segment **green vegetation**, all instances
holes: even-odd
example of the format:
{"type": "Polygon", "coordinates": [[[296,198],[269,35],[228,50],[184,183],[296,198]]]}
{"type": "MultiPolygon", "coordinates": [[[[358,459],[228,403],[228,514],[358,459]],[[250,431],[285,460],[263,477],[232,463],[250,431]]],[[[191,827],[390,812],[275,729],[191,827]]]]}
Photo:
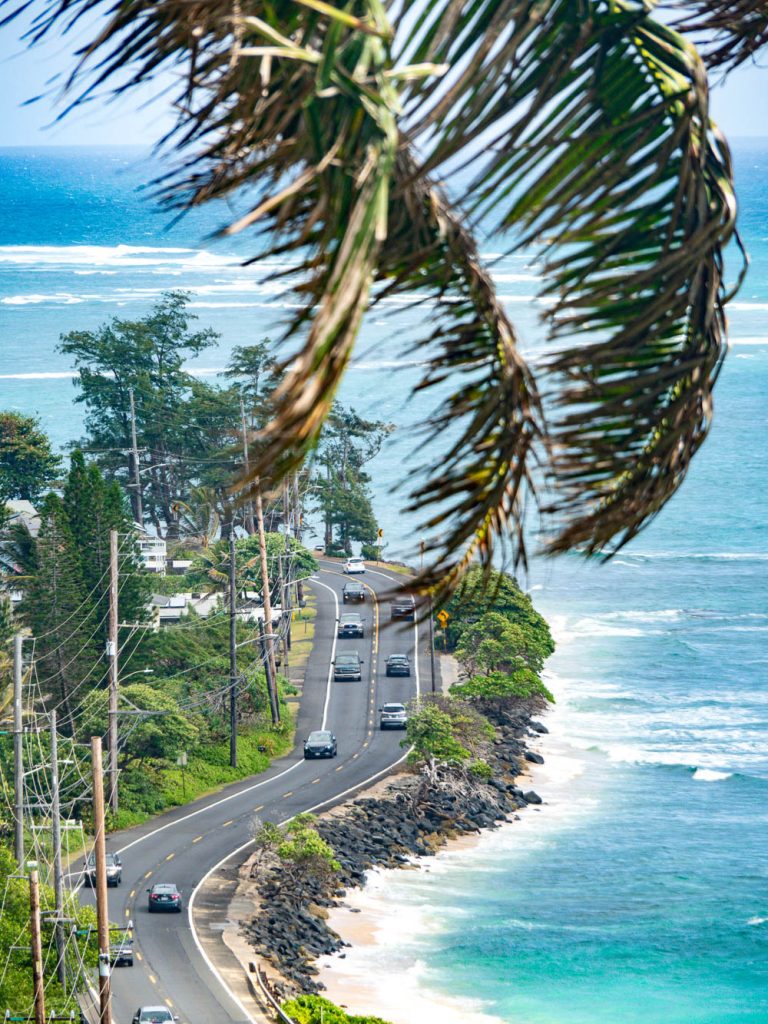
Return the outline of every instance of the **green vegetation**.
{"type": "Polygon", "coordinates": [[[315,827],[316,817],[309,813],[300,813],[282,828],[269,821],[263,822],[257,820],[253,836],[254,847],[257,853],[259,867],[276,860],[281,867],[280,878],[281,891],[287,894],[296,907],[301,906],[310,891],[319,886],[325,888],[340,866],[330,845],[320,836],[315,827]]]}
{"type": "MultiPolygon", "coordinates": [[[[13,1014],[26,1014],[33,1002],[32,973],[30,969],[30,909],[29,884],[26,878],[21,878],[15,859],[5,846],[0,845],[0,890],[3,894],[0,922],[0,948],[3,952],[3,969],[0,973],[0,1006],[11,1009],[13,1014]]],[[[68,938],[66,952],[66,965],[71,978],[79,976],[79,956],[88,967],[94,968],[98,961],[98,947],[95,937],[96,916],[94,908],[80,906],[76,896],[70,894],[65,896],[66,901],[64,917],[70,919],[78,934],[68,938]]],[[[66,1012],[79,1009],[72,993],[65,994],[51,968],[52,957],[47,957],[45,970],[46,1002],[49,1011],[66,1012]]],[[[51,917],[56,909],[53,890],[49,885],[40,884],[40,901],[42,920],[42,945],[44,951],[50,948],[52,943],[51,917]]]]}
{"type": "Polygon", "coordinates": [[[61,459],[53,453],[48,437],[42,430],[37,419],[14,412],[0,412],[0,506],[6,501],[14,499],[37,500],[53,482],[60,471],[61,459]]]}
{"type": "Polygon", "coordinates": [[[359,1015],[351,1014],[321,996],[302,995],[283,1004],[283,1010],[298,1024],[389,1024],[378,1016],[359,1015]]]}

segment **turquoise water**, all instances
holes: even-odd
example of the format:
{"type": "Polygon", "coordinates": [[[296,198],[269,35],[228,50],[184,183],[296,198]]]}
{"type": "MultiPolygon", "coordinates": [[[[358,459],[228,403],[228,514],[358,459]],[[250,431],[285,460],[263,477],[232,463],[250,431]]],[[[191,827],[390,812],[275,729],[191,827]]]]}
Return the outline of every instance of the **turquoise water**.
{"type": "MultiPolygon", "coordinates": [[[[733,346],[716,396],[717,422],[683,489],[652,527],[608,566],[594,567],[573,558],[534,564],[527,586],[554,627],[560,646],[549,667],[558,703],[543,750],[551,753],[552,774],[537,783],[548,804],[468,852],[442,859],[431,871],[387,878],[383,901],[411,908],[390,942],[385,934],[371,956],[376,970],[404,992],[449,993],[472,1015],[528,1024],[591,1024],[598,1021],[655,1024],[742,1024],[768,1021],[768,769],[768,281],[768,144],[737,147],[744,233],[753,258],[749,278],[731,312],[733,346]]],[[[266,277],[271,267],[239,268],[248,244],[205,240],[219,221],[216,211],[185,220],[168,233],[137,187],[152,174],[149,164],[126,151],[0,150],[0,407],[37,412],[59,445],[78,437],[80,418],[68,363],[54,348],[60,331],[94,326],[110,315],[139,316],[166,287],[189,287],[198,316],[223,334],[220,347],[199,357],[194,370],[212,380],[233,347],[276,332],[289,309],[266,277]]],[[[376,311],[367,323],[343,395],[363,413],[402,425],[375,465],[375,501],[391,554],[414,545],[415,521],[399,514],[390,494],[424,411],[406,398],[418,368],[403,352],[420,327],[418,315],[406,304],[376,311]]],[[[497,261],[493,271],[529,350],[538,346],[534,271],[523,256],[497,261]]]]}

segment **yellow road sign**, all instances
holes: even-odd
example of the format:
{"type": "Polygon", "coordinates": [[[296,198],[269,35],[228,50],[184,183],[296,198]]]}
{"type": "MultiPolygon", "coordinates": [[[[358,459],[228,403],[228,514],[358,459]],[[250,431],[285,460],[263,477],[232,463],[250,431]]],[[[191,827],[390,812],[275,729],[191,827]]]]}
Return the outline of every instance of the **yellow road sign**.
{"type": "Polygon", "coordinates": [[[384,533],[383,529],[379,528],[377,531],[377,535],[378,539],[382,538],[384,533]]]}
{"type": "Polygon", "coordinates": [[[448,612],[444,610],[437,611],[436,617],[440,623],[443,628],[445,628],[450,618],[450,616],[448,612]]]}

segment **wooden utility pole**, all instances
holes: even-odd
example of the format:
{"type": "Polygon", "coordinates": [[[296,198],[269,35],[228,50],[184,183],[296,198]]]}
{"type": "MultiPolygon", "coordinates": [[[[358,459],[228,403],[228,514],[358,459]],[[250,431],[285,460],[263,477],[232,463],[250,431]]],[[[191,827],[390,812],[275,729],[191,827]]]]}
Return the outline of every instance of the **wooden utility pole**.
{"type": "Polygon", "coordinates": [[[118,603],[119,584],[118,561],[118,534],[116,530],[110,530],[109,541],[110,548],[109,553],[110,580],[109,587],[109,627],[107,649],[109,660],[109,711],[108,716],[109,760],[109,806],[114,814],[118,811],[118,693],[118,603]]]}
{"type": "Polygon", "coordinates": [[[277,697],[276,688],[274,684],[274,676],[272,675],[267,654],[265,631],[263,621],[259,619],[258,628],[259,626],[260,644],[262,662],[264,666],[272,720],[273,725],[278,725],[280,722],[279,703],[277,697]]]}
{"type": "Polygon", "coordinates": [[[256,512],[261,564],[264,619],[266,630],[266,658],[269,663],[268,681],[270,673],[273,682],[276,678],[276,667],[274,649],[272,641],[272,615],[268,564],[262,500],[259,480],[257,479],[254,484],[256,512]]]}
{"type": "Polygon", "coordinates": [[[29,879],[30,897],[30,924],[34,1003],[34,1014],[35,1024],[46,1024],[45,1003],[42,951],[38,871],[36,867],[30,871],[29,879]]]}
{"type": "MultiPolygon", "coordinates": [[[[247,425],[244,404],[242,397],[240,399],[241,426],[242,430],[243,452],[245,475],[247,480],[250,474],[249,451],[247,425]]],[[[244,510],[244,523],[246,531],[249,535],[253,535],[254,531],[253,510],[253,506],[250,500],[246,504],[244,510]]]]}
{"type": "Polygon", "coordinates": [[[63,988],[66,982],[65,941],[63,927],[64,905],[64,895],[61,838],[61,822],[59,788],[57,714],[54,709],[50,714],[51,746],[51,783],[52,805],[51,813],[52,829],[53,873],[56,919],[54,927],[57,952],[57,977],[63,988]]]}
{"type": "Polygon", "coordinates": [[[237,768],[237,727],[236,704],[238,680],[237,665],[236,636],[236,549],[234,531],[234,526],[229,539],[229,627],[230,685],[229,701],[230,723],[230,767],[237,768]]]}
{"type": "Polygon", "coordinates": [[[23,755],[23,718],[22,695],[22,668],[23,642],[21,634],[15,634],[14,639],[13,684],[13,725],[14,747],[14,802],[15,836],[14,853],[20,869],[24,861],[23,755]]]}
{"type": "Polygon", "coordinates": [[[109,916],[106,869],[105,828],[102,752],[101,737],[91,737],[93,789],[93,814],[95,838],[94,850],[96,881],[97,926],[99,953],[99,993],[100,1009],[99,1024],[111,1024],[110,946],[109,916]]]}
{"type": "Polygon", "coordinates": [[[132,449],[131,447],[132,459],[132,464],[134,480],[133,486],[135,491],[135,499],[134,506],[136,522],[143,527],[143,504],[141,488],[139,455],[137,440],[134,394],[134,390],[131,386],[129,390],[131,433],[132,449]]]}

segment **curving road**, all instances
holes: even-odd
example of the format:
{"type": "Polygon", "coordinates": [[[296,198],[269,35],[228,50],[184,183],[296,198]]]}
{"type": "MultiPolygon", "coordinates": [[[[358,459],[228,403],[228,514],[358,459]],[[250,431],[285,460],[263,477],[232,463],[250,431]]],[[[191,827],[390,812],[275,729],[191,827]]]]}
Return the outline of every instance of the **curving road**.
{"type": "MultiPolygon", "coordinates": [[[[345,580],[338,563],[323,561],[318,575],[309,582],[318,600],[314,645],[307,669],[294,750],[260,775],[110,838],[107,850],[120,853],[123,861],[122,887],[109,890],[111,920],[133,920],[135,967],[114,969],[112,1018],[118,1024],[129,1024],[137,1006],[166,1003],[184,1024],[212,1024],[224,1021],[245,1022],[250,1018],[212,970],[199,944],[192,919],[196,890],[203,879],[225,861],[236,864],[248,857],[249,828],[254,815],[280,823],[301,811],[326,809],[402,759],[401,732],[380,732],[376,708],[385,700],[405,701],[429,685],[430,662],[425,629],[414,623],[390,624],[389,606],[381,597],[404,581],[400,574],[370,569],[357,579],[365,583],[368,591],[363,613],[367,620],[365,640],[336,639],[335,619],[346,609],[340,595],[345,580]],[[184,893],[184,914],[148,914],[146,888],[158,881],[174,881],[184,893]],[[302,742],[310,730],[323,727],[333,730],[339,742],[337,759],[303,761],[302,742]],[[362,683],[332,681],[332,660],[337,649],[359,649],[364,662],[362,683]],[[411,655],[412,678],[385,678],[386,656],[402,652],[411,655]]],[[[93,898],[86,889],[84,899],[93,898]]]]}

